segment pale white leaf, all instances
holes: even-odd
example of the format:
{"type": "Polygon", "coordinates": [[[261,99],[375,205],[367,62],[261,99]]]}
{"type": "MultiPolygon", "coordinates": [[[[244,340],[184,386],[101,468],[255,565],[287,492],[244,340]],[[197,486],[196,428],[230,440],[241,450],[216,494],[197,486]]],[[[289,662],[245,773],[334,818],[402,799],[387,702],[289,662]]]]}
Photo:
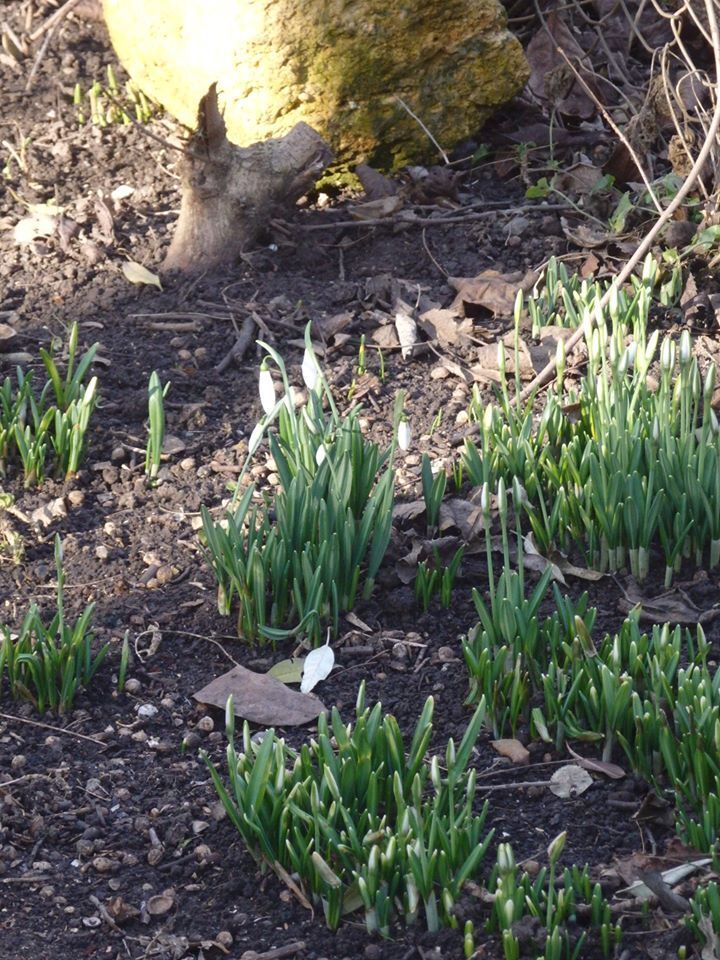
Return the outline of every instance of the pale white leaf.
{"type": "Polygon", "coordinates": [[[127,261],[122,264],[122,271],[127,280],[134,284],[145,284],[157,286],[162,291],[162,286],[159,277],[141,264],[134,261],[127,261]]]}
{"type": "Polygon", "coordinates": [[[309,652],[306,657],[300,691],[305,694],[313,690],[315,686],[329,675],[334,665],[335,657],[332,648],[327,644],[309,652]]]}
{"type": "Polygon", "coordinates": [[[117,202],[128,198],[134,194],[135,188],[126,184],[122,184],[115,188],[111,193],[112,200],[117,202]]]}
{"type": "Polygon", "coordinates": [[[412,355],[414,346],[417,341],[417,326],[415,320],[404,312],[397,312],[395,315],[395,326],[400,347],[403,359],[407,359],[412,355]]]}
{"type": "Polygon", "coordinates": [[[29,216],[21,219],[15,226],[13,230],[13,240],[19,244],[28,244],[40,237],[50,236],[55,232],[58,216],[57,211],[53,213],[39,204],[29,216]]]}

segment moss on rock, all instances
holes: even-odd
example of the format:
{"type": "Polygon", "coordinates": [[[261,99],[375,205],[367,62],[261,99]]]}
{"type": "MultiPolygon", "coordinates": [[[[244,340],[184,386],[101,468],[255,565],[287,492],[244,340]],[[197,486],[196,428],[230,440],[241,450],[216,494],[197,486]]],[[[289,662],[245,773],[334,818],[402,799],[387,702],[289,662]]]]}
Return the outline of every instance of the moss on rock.
{"type": "Polygon", "coordinates": [[[117,54],[136,82],[186,125],[193,126],[199,100],[217,81],[231,141],[246,144],[284,133],[302,119],[329,141],[340,159],[364,160],[392,167],[425,160],[436,153],[425,132],[401,105],[399,97],[422,121],[446,150],[476,132],[494,109],[509,99],[525,82],[529,71],[519,43],[506,29],[505,13],[497,0],[327,0],[152,0],[104,0],[105,16],[117,54]]]}

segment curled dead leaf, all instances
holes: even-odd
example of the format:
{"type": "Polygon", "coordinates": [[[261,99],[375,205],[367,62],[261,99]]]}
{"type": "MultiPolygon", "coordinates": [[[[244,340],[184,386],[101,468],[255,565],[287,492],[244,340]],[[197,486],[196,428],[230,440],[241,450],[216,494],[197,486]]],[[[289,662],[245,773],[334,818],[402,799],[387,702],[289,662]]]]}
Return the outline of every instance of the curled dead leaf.
{"type": "Polygon", "coordinates": [[[592,779],[586,770],[575,764],[569,764],[558,769],[551,777],[549,787],[550,791],[555,795],[561,798],[566,799],[578,797],[592,785],[592,779]]]}

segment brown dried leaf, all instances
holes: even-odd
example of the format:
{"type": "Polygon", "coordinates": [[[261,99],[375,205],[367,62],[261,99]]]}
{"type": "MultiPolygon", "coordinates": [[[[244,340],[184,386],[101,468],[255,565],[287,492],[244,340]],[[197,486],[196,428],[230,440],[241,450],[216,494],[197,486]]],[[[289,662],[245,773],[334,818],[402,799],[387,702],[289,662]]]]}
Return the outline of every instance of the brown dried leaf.
{"type": "Polygon", "coordinates": [[[294,726],[303,725],[315,719],[326,708],[319,699],[291,690],[273,677],[256,673],[239,665],[214,680],[193,695],[198,702],[215,706],[224,709],[229,696],[233,696],[235,716],[263,726],[294,726]]]}
{"type": "MultiPolygon", "coordinates": [[[[537,99],[555,108],[563,115],[589,119],[596,113],[595,105],[573,74],[558,48],[581,69],[585,54],[568,27],[556,10],[547,15],[545,26],[541,27],[531,40],[527,49],[527,58],[532,72],[527,86],[537,99]]],[[[584,78],[589,82],[589,75],[584,78]]]]}
{"type": "Polygon", "coordinates": [[[396,195],[392,196],[388,196],[361,204],[351,206],[347,209],[353,219],[362,221],[388,218],[400,210],[404,205],[404,201],[402,197],[396,195]]]}
{"type": "Polygon", "coordinates": [[[568,743],[566,744],[568,751],[581,767],[592,771],[601,773],[607,776],[611,779],[620,779],[625,778],[626,774],[622,767],[613,763],[594,759],[582,757],[573,750],[568,743]]]}
{"type": "Polygon", "coordinates": [[[473,540],[483,532],[483,516],[481,508],[466,500],[454,498],[441,503],[439,517],[439,530],[444,531],[453,528],[459,529],[462,539],[466,542],[473,540]]]}
{"type": "Polygon", "coordinates": [[[491,745],[498,754],[509,759],[515,764],[519,765],[528,763],[530,758],[530,754],[528,750],[518,739],[511,738],[492,740],[491,745]]]}
{"type": "Polygon", "coordinates": [[[457,313],[461,311],[465,316],[474,315],[473,307],[482,307],[495,315],[508,316],[512,314],[517,293],[523,276],[518,272],[504,275],[494,269],[488,269],[473,278],[461,277],[448,277],[448,284],[458,292],[449,310],[457,313]]]}
{"type": "Polygon", "coordinates": [[[398,186],[394,181],[367,164],[361,163],[355,169],[355,173],[358,177],[363,187],[367,201],[374,201],[395,195],[398,191],[398,186]]]}
{"type": "Polygon", "coordinates": [[[473,332],[473,325],[471,320],[467,318],[461,318],[455,310],[434,308],[422,313],[418,320],[418,325],[429,338],[438,342],[442,347],[449,346],[466,345],[473,332]]]}
{"type": "Polygon", "coordinates": [[[637,584],[630,579],[625,585],[624,591],[625,597],[618,600],[618,607],[623,613],[627,613],[638,605],[641,607],[640,619],[657,623],[669,622],[677,624],[684,623],[697,624],[700,618],[701,612],[697,606],[679,589],[674,589],[654,598],[645,597],[637,584]]]}
{"type": "Polygon", "coordinates": [[[584,162],[578,162],[560,171],[553,176],[551,183],[553,188],[565,194],[570,193],[584,195],[591,193],[604,174],[601,168],[592,164],[584,162]]]}

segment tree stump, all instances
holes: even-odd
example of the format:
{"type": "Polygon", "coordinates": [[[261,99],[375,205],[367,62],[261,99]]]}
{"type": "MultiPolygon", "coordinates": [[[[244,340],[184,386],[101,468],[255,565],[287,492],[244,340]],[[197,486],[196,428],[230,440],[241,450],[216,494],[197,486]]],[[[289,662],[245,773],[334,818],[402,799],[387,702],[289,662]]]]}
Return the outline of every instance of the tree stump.
{"type": "Polygon", "coordinates": [[[198,272],[232,260],[253,244],[270,219],[284,207],[294,204],[309,188],[331,160],[333,155],[324,140],[306,123],[298,123],[285,135],[246,147],[239,147],[229,142],[223,117],[219,109],[215,84],[200,101],[196,131],[188,141],[181,166],[182,194],[181,213],[162,269],[198,272]]]}

